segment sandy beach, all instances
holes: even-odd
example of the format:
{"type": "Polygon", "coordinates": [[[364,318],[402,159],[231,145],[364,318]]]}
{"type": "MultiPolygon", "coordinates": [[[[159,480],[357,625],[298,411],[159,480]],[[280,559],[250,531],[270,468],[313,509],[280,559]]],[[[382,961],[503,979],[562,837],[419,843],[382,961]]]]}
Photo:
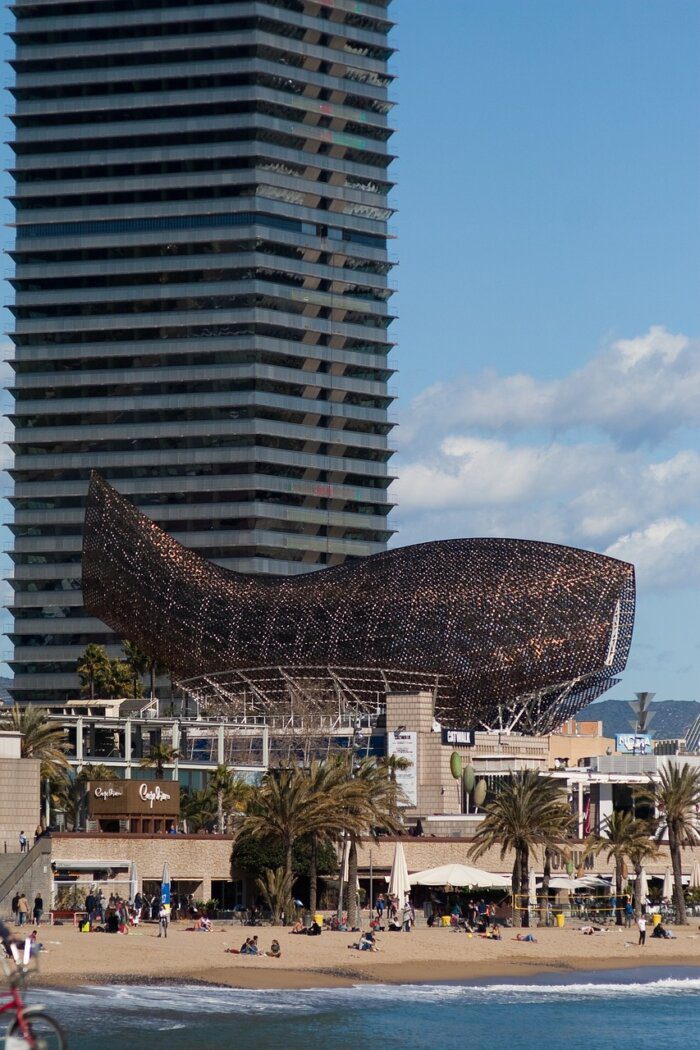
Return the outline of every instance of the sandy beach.
{"type": "Polygon", "coordinates": [[[217,926],[212,933],[187,932],[184,924],[173,924],[166,941],[158,938],[156,926],[142,926],[126,935],[82,934],[72,926],[41,927],[40,938],[45,947],[33,984],[70,985],[125,981],[195,981],[250,988],[297,988],[347,986],[362,982],[403,983],[474,980],[486,977],[528,975],[551,969],[569,971],[659,965],[700,966],[700,932],[697,919],[690,927],[675,930],[676,940],[647,940],[646,946],[638,948],[636,931],[613,927],[606,933],[586,937],[576,928],[532,930],[536,943],[516,942],[513,930],[506,930],[500,943],[442,929],[417,928],[409,934],[396,933],[379,935],[380,953],[357,952],[348,948],[358,935],[327,932],[316,938],[292,935],[283,928],[252,929],[228,924],[217,926]],[[257,933],[262,949],[268,949],[274,937],[280,940],[283,958],[239,956],[225,953],[227,947],[239,948],[246,937],[257,933]]]}

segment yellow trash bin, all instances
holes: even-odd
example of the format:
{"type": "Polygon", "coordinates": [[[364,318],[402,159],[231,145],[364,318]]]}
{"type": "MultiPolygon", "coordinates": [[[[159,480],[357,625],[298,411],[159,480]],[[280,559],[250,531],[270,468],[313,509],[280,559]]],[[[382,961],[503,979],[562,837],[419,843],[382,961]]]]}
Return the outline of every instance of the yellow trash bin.
{"type": "Polygon", "coordinates": [[[451,916],[447,915],[442,915],[440,918],[442,927],[446,927],[450,926],[451,920],[451,916]]]}
{"type": "Polygon", "coordinates": [[[556,913],[555,918],[557,927],[562,928],[565,926],[565,917],[563,913],[556,913]]]}
{"type": "Polygon", "coordinates": [[[652,922],[654,928],[661,923],[662,917],[660,913],[652,913],[652,922]]]}
{"type": "Polygon", "coordinates": [[[313,917],[313,921],[319,925],[319,926],[323,927],[324,919],[323,913],[316,912],[313,917]]]}

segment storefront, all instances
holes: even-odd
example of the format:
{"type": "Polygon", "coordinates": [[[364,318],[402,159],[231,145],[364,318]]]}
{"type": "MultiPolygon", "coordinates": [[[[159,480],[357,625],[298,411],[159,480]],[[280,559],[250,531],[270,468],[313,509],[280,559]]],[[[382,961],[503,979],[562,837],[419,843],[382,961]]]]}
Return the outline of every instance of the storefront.
{"type": "Polygon", "coordinates": [[[88,789],[89,820],[96,822],[99,832],[164,833],[177,828],[180,804],[180,787],[176,781],[156,780],[141,781],[121,780],[90,782],[88,789]]]}

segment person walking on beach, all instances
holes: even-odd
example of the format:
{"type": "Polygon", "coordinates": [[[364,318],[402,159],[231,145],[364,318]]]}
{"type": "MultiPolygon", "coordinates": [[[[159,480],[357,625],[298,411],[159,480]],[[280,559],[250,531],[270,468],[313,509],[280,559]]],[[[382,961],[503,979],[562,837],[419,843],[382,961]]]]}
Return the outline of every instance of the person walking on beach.
{"type": "Polygon", "coordinates": [[[19,924],[19,912],[18,905],[20,897],[19,891],[18,893],[17,891],[12,899],[11,908],[15,924],[19,924]]]}
{"type": "Polygon", "coordinates": [[[165,904],[161,903],[158,916],[159,920],[159,930],[158,939],[162,936],[167,940],[167,935],[169,920],[168,910],[165,904]]]}
{"type": "Polygon", "coordinates": [[[20,853],[24,853],[28,852],[28,840],[25,834],[24,830],[21,830],[19,836],[19,841],[20,853]]]}
{"type": "Polygon", "coordinates": [[[35,898],[33,910],[33,915],[34,925],[39,926],[42,918],[44,908],[43,899],[40,893],[35,898]]]}
{"type": "Polygon", "coordinates": [[[639,946],[645,945],[646,935],[646,928],[647,922],[646,918],[643,913],[638,920],[639,936],[639,946]]]}
{"type": "Polygon", "coordinates": [[[631,928],[634,911],[632,903],[629,897],[626,900],[624,909],[625,919],[625,925],[627,929],[631,928]]]}

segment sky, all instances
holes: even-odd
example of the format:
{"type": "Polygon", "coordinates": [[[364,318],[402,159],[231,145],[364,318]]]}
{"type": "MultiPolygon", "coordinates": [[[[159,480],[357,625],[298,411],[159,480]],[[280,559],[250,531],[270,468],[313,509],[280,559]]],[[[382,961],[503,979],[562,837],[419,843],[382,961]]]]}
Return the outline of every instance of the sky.
{"type": "MultiPolygon", "coordinates": [[[[513,536],[573,544],[635,562],[638,587],[637,621],[631,657],[622,682],[610,695],[622,697],[647,689],[666,699],[700,699],[700,633],[696,627],[700,595],[700,199],[700,2],[690,0],[393,0],[395,137],[392,243],[396,349],[394,459],[395,545],[458,536],[513,536]]],[[[11,22],[5,8],[0,22],[6,30],[11,22]]]]}
{"type": "Polygon", "coordinates": [[[611,696],[625,697],[647,689],[666,699],[700,699],[700,631],[700,316],[700,176],[700,4],[695,0],[442,0],[394,0],[396,85],[395,191],[396,321],[394,443],[395,544],[459,536],[511,536],[554,541],[600,551],[635,562],[638,588],[637,622],[628,669],[611,696]]]}

